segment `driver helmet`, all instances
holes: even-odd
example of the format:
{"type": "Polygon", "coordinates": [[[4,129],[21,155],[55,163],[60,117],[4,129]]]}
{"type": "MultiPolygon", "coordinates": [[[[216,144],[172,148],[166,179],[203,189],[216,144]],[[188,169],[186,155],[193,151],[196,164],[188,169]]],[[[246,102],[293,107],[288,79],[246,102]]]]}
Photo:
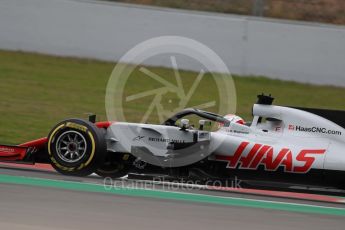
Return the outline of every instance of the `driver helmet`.
{"type": "MultiPolygon", "coordinates": [[[[229,123],[235,123],[243,125],[245,124],[245,121],[240,117],[236,115],[232,114],[227,114],[229,115],[225,115],[224,118],[228,120],[229,121],[231,122],[229,123]]],[[[219,124],[219,128],[223,127],[225,125],[221,123],[219,124]]]]}

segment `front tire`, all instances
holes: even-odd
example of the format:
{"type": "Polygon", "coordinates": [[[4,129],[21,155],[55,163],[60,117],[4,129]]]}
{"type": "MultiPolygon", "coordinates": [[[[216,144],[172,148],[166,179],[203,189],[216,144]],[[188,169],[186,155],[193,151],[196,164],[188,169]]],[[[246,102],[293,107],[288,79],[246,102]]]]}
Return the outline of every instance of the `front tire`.
{"type": "Polygon", "coordinates": [[[85,176],[89,175],[96,170],[97,166],[103,161],[106,153],[106,144],[103,132],[92,123],[79,119],[69,119],[61,122],[53,128],[48,137],[48,145],[47,147],[49,156],[51,163],[55,170],[65,175],[78,176],[85,176]]]}

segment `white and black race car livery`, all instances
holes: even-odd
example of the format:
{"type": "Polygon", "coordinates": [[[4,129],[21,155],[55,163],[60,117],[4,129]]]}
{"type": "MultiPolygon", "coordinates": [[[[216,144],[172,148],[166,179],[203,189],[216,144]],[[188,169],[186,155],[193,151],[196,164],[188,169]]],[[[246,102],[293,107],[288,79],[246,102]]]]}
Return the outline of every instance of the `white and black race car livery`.
{"type": "Polygon", "coordinates": [[[257,103],[252,108],[253,118],[252,122],[246,122],[238,116],[234,115],[223,116],[196,109],[186,109],[176,114],[161,124],[148,124],[121,122],[92,122],[79,119],[69,119],[60,123],[53,128],[48,137],[32,141],[16,146],[0,145],[0,160],[24,163],[50,163],[58,172],[68,175],[86,176],[94,172],[102,176],[120,177],[130,173],[150,174],[155,173],[167,174],[179,178],[187,178],[191,177],[227,179],[235,175],[250,178],[296,182],[305,181],[309,183],[331,183],[340,186],[345,186],[345,117],[345,111],[289,107],[272,105],[273,100],[271,96],[259,95],[257,103]],[[198,126],[192,125],[186,117],[193,115],[199,117],[198,126]],[[217,129],[208,131],[204,128],[211,122],[216,123],[217,129]]]}

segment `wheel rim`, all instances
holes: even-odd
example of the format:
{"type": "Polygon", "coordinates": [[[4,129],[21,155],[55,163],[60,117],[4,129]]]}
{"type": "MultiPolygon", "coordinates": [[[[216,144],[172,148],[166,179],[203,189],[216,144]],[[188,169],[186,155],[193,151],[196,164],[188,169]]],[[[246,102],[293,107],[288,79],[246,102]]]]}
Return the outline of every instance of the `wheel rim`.
{"type": "Polygon", "coordinates": [[[57,141],[56,150],[58,157],[62,160],[69,163],[73,163],[77,162],[83,158],[86,152],[87,148],[87,144],[86,140],[83,135],[82,135],[78,132],[74,131],[70,130],[72,131],[67,131],[60,135],[57,141]]]}

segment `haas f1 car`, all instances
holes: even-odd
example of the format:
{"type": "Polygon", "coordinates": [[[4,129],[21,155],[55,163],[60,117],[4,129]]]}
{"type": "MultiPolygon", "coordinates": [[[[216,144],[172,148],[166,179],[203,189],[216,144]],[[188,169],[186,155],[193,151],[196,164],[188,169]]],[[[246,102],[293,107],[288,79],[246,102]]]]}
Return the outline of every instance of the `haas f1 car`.
{"type": "Polygon", "coordinates": [[[58,172],[66,175],[85,176],[94,173],[104,177],[121,177],[130,173],[147,175],[158,174],[171,176],[175,178],[190,178],[194,177],[208,179],[212,178],[227,179],[235,175],[244,179],[257,179],[271,181],[284,181],[296,183],[305,182],[309,184],[334,184],[340,187],[345,187],[345,122],[345,111],[289,107],[272,105],[273,100],[271,96],[259,95],[257,103],[252,107],[253,121],[245,123],[240,117],[233,115],[222,116],[197,109],[185,109],[171,117],[161,125],[120,122],[94,122],[94,117],[88,121],[79,119],[68,119],[56,125],[47,137],[14,146],[0,145],[0,161],[31,164],[38,163],[44,163],[51,164],[58,172]],[[187,117],[192,115],[197,116],[200,120],[197,128],[191,124],[187,117]],[[206,131],[205,126],[212,122],[219,124],[218,129],[214,131],[206,131]]]}

